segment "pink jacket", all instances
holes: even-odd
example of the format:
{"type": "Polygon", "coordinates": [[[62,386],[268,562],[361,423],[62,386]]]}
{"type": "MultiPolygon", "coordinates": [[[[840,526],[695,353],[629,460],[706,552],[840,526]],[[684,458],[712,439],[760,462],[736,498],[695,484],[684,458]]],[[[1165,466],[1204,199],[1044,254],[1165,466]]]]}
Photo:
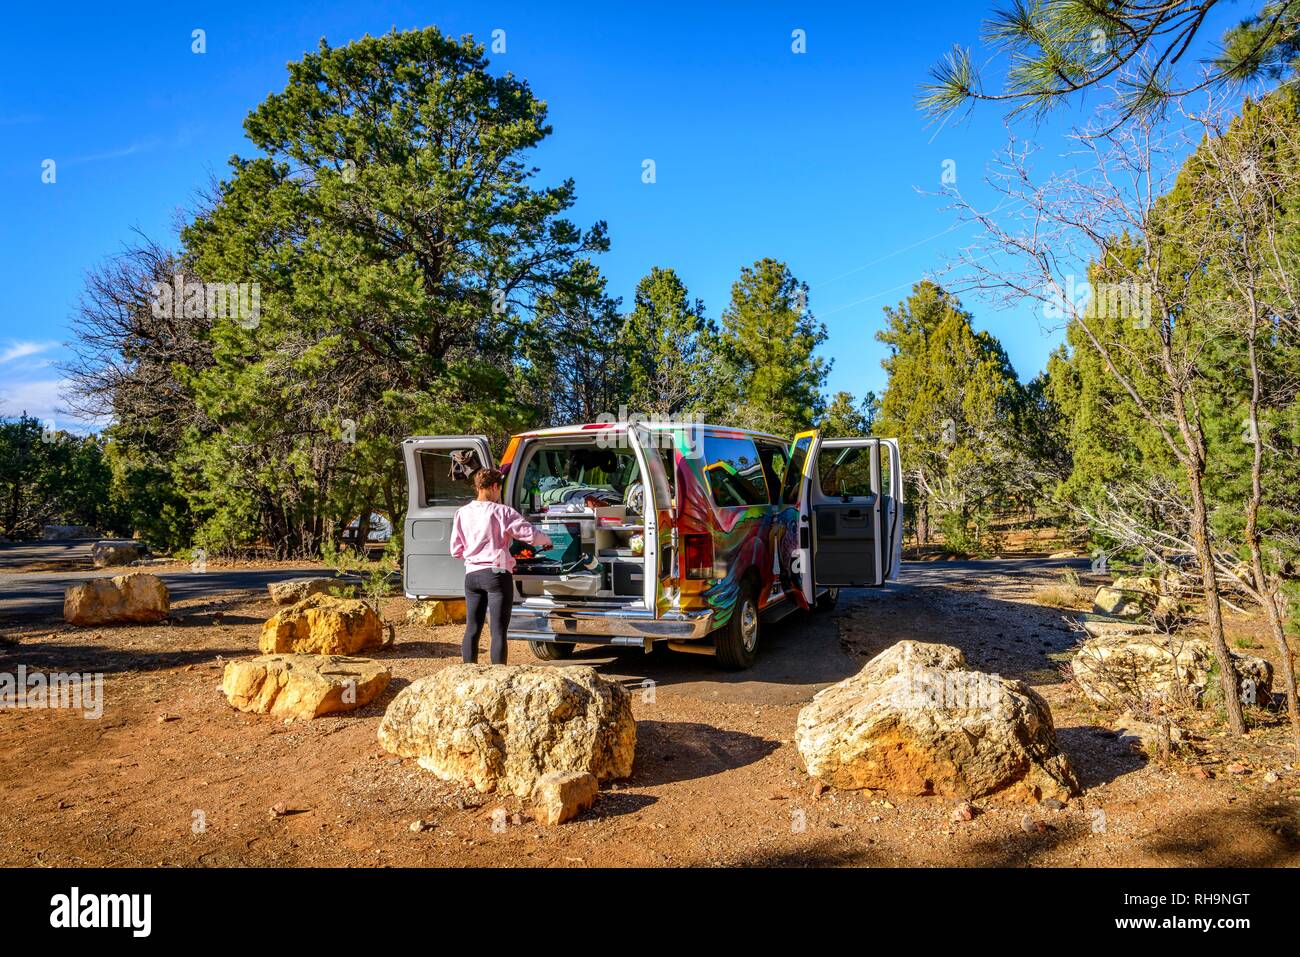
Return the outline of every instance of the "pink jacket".
{"type": "Polygon", "coordinates": [[[476,500],[463,506],[456,512],[450,544],[451,556],[464,560],[466,573],[495,568],[514,570],[516,561],[510,553],[511,540],[517,539],[542,548],[550,547],[552,542],[546,534],[528,522],[517,510],[500,503],[476,500]]]}

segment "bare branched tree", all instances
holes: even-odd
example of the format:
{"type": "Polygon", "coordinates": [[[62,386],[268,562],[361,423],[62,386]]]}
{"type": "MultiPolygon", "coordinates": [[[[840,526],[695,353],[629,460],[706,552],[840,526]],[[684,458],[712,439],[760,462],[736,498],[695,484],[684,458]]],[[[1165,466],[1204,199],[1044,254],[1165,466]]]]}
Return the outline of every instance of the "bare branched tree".
{"type": "Polygon", "coordinates": [[[1218,235],[1185,232],[1175,238],[1158,226],[1173,214],[1166,198],[1179,167],[1177,147],[1148,120],[1114,124],[1114,117],[1102,116],[1099,125],[1079,131],[1075,138],[1083,154],[1078,172],[1036,183],[1029,164],[1032,151],[1014,137],[987,180],[1000,197],[995,214],[986,212],[953,190],[958,215],[980,227],[984,239],[962,255],[959,265],[972,287],[1016,303],[1030,302],[1076,326],[1129,401],[1181,469],[1191,509],[1190,529],[1204,593],[1209,636],[1219,668],[1229,726],[1235,734],[1245,733],[1236,666],[1226,644],[1205,480],[1208,451],[1201,409],[1204,388],[1200,353],[1215,336],[1217,319],[1197,313],[1193,277],[1217,254],[1218,235]],[[1101,295],[1084,299],[1075,296],[1076,277],[1088,269],[1101,295]]]}

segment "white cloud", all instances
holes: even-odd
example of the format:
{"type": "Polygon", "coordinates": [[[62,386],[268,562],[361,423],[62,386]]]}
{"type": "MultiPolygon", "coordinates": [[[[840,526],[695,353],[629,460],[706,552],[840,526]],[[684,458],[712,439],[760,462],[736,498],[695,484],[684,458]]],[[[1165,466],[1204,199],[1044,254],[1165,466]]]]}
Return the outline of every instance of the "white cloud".
{"type": "Polygon", "coordinates": [[[58,343],[52,342],[14,341],[0,350],[0,364],[6,363],[42,353],[55,347],[58,343]]]}
{"type": "Polygon", "coordinates": [[[102,427],[105,423],[84,421],[71,416],[63,411],[69,383],[62,379],[46,379],[0,385],[0,418],[14,418],[24,413],[47,425],[52,423],[55,428],[81,433],[102,427]]]}

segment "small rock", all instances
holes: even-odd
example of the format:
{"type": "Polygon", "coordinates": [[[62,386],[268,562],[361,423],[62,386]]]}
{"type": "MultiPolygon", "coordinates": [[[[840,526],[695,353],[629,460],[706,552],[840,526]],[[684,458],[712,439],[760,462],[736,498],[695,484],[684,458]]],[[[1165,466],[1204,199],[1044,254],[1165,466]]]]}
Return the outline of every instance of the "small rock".
{"type": "Polygon", "coordinates": [[[286,804],[282,802],[278,802],[269,809],[269,813],[272,818],[282,817],[288,814],[288,808],[286,804]]]}
{"type": "Polygon", "coordinates": [[[1055,798],[1047,798],[1042,803],[1043,806],[1051,810],[1061,811],[1066,807],[1065,803],[1055,798]]]}
{"type": "Polygon", "coordinates": [[[1279,782],[1279,777],[1277,773],[1270,770],[1264,775],[1263,779],[1266,783],[1273,784],[1279,782]]]}
{"type": "Polygon", "coordinates": [[[158,723],[164,723],[179,720],[179,716],[168,713],[161,713],[157,719],[158,723]]]}
{"type": "Polygon", "coordinates": [[[1020,824],[1021,829],[1027,834],[1038,834],[1045,833],[1047,829],[1045,823],[1037,820],[1027,813],[1022,818],[1020,824]]]}
{"type": "Polygon", "coordinates": [[[595,776],[587,772],[550,772],[539,778],[532,795],[534,818],[543,824],[557,825],[573,818],[593,805],[598,793],[599,786],[595,776]]]}
{"type": "Polygon", "coordinates": [[[954,822],[967,822],[972,820],[978,812],[977,808],[969,802],[962,802],[953,809],[950,816],[950,820],[954,822]]]}
{"type": "Polygon", "coordinates": [[[407,619],[409,623],[427,626],[436,626],[466,622],[466,602],[463,598],[455,600],[440,600],[418,601],[408,610],[407,619]]]}
{"type": "Polygon", "coordinates": [[[814,801],[819,799],[828,789],[828,785],[823,781],[819,780],[814,780],[812,784],[812,798],[814,801]]]}
{"type": "Polygon", "coordinates": [[[419,833],[431,828],[430,824],[422,819],[417,819],[409,825],[410,832],[419,833]]]}
{"type": "Polygon", "coordinates": [[[329,578],[321,577],[304,577],[275,582],[270,582],[267,586],[268,592],[273,602],[278,605],[291,605],[315,594],[326,594],[335,580],[329,578]]]}
{"type": "Polygon", "coordinates": [[[1237,775],[1245,775],[1250,773],[1250,768],[1244,764],[1238,763],[1234,763],[1227,766],[1225,770],[1230,774],[1237,775]]]}

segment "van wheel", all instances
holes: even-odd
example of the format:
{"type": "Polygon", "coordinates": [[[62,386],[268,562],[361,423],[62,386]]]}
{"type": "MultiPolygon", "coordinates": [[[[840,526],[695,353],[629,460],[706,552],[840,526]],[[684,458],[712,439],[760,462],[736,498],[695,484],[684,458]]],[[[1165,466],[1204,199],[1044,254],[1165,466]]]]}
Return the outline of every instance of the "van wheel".
{"type": "Polygon", "coordinates": [[[732,616],[726,625],[715,634],[716,655],[719,665],[728,670],[742,670],[751,667],[756,660],[761,628],[761,623],[757,599],[757,590],[750,584],[746,584],[738,597],[732,616]]]}
{"type": "Polygon", "coordinates": [[[839,592],[839,588],[829,588],[817,597],[814,608],[816,612],[823,613],[829,612],[833,610],[837,603],[839,592]]]}
{"type": "Polygon", "coordinates": [[[569,658],[574,653],[575,643],[567,643],[536,641],[528,641],[530,650],[534,656],[543,661],[551,661],[569,658]]]}

